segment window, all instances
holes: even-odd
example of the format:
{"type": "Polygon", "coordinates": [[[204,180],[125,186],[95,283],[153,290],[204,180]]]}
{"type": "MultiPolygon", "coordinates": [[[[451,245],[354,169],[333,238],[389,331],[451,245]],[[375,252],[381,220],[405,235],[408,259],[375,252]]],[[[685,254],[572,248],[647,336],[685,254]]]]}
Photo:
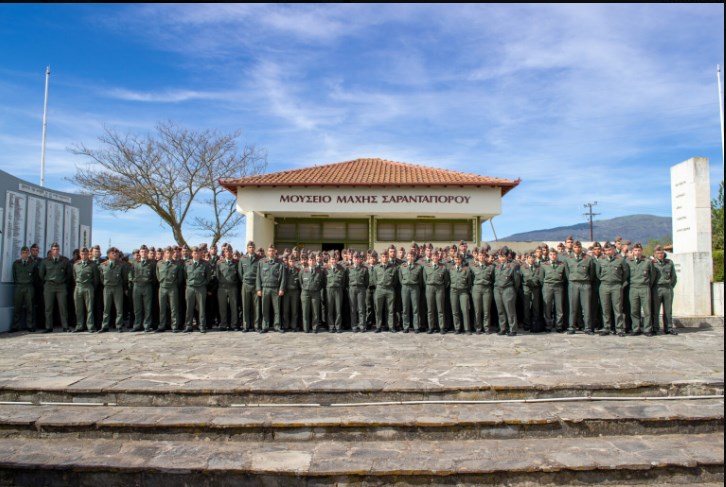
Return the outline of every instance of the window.
{"type": "Polygon", "coordinates": [[[368,245],[368,234],[369,226],[367,221],[354,221],[319,219],[303,219],[281,218],[276,220],[275,231],[275,241],[288,244],[317,243],[333,242],[338,243],[358,243],[368,245]]]}
{"type": "Polygon", "coordinates": [[[462,220],[440,221],[433,222],[427,221],[413,221],[409,220],[393,221],[379,221],[377,224],[377,241],[388,241],[401,242],[408,241],[429,242],[433,241],[440,242],[448,242],[461,240],[470,241],[473,239],[473,226],[471,220],[462,220]]]}

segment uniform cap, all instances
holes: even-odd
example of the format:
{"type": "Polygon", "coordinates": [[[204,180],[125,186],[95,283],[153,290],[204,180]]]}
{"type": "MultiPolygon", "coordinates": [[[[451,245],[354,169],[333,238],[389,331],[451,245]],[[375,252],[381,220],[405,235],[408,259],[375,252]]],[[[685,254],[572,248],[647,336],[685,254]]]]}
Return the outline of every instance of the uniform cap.
{"type": "Polygon", "coordinates": [[[86,247],[82,247],[80,250],[81,253],[86,253],[90,250],[86,247]]]}
{"type": "Polygon", "coordinates": [[[253,246],[254,248],[255,244],[254,241],[251,240],[247,242],[247,246],[250,247],[248,246],[253,246]]]}
{"type": "Polygon", "coordinates": [[[631,245],[631,241],[629,240],[621,240],[621,244],[624,245],[631,245]]]}
{"type": "Polygon", "coordinates": [[[593,246],[591,247],[596,248],[602,248],[601,244],[598,242],[594,242],[593,246]]]}
{"type": "Polygon", "coordinates": [[[636,242],[634,246],[633,247],[634,249],[639,248],[637,249],[641,249],[643,248],[641,243],[640,242],[636,242]]]}
{"type": "Polygon", "coordinates": [[[27,246],[23,246],[21,249],[21,252],[25,252],[30,250],[27,246]]]}
{"type": "Polygon", "coordinates": [[[574,237],[572,235],[568,235],[565,240],[565,241],[574,240],[574,237]]]}
{"type": "Polygon", "coordinates": [[[139,250],[147,250],[148,252],[149,248],[144,244],[139,247],[139,250]]]}
{"type": "Polygon", "coordinates": [[[33,249],[39,249],[39,245],[37,243],[33,243],[30,248],[33,249]]]}
{"type": "Polygon", "coordinates": [[[614,240],[615,243],[620,242],[624,239],[620,236],[616,236],[614,240]]]}
{"type": "Polygon", "coordinates": [[[610,242],[606,242],[603,247],[605,249],[613,248],[614,247],[610,242]]]}
{"type": "Polygon", "coordinates": [[[654,250],[655,252],[659,252],[664,251],[663,247],[659,245],[657,246],[656,246],[654,250]]]}
{"type": "Polygon", "coordinates": [[[582,247],[582,245],[580,241],[579,240],[574,242],[573,246],[578,247],[582,247]]]}
{"type": "Polygon", "coordinates": [[[60,246],[58,242],[54,242],[51,244],[51,248],[60,248],[60,246]]]}
{"type": "Polygon", "coordinates": [[[200,250],[199,247],[195,246],[194,245],[191,249],[192,252],[198,252],[200,250]]]}
{"type": "Polygon", "coordinates": [[[189,248],[188,244],[185,244],[182,246],[182,250],[190,250],[190,246],[189,248]]]}
{"type": "Polygon", "coordinates": [[[167,246],[164,250],[170,252],[174,252],[175,249],[171,246],[167,246]]]}

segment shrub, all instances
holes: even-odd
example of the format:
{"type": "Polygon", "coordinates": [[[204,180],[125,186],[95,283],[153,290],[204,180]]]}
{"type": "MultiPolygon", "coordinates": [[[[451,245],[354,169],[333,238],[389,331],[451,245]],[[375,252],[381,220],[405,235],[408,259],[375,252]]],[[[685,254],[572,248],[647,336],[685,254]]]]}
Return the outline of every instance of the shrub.
{"type": "Polygon", "coordinates": [[[713,282],[724,282],[724,250],[713,250],[713,282]]]}

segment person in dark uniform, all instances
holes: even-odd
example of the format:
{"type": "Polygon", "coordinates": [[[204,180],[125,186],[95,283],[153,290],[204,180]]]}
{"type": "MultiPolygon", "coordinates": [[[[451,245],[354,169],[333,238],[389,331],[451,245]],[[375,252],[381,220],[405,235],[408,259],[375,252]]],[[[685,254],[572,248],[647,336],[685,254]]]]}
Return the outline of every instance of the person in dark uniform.
{"type": "Polygon", "coordinates": [[[164,259],[156,264],[156,268],[157,280],[159,284],[159,324],[156,331],[157,333],[164,332],[168,324],[170,324],[172,332],[176,333],[180,332],[180,322],[178,313],[179,289],[179,282],[183,276],[183,269],[178,262],[174,260],[174,251],[172,247],[167,247],[164,252],[164,259]],[[167,315],[170,311],[170,321],[167,315]]]}
{"type": "Polygon", "coordinates": [[[33,304],[35,291],[34,287],[38,279],[37,272],[37,267],[30,255],[30,249],[26,246],[22,246],[20,258],[13,263],[12,268],[12,275],[14,286],[14,296],[13,325],[10,332],[20,331],[23,328],[21,323],[23,312],[25,313],[25,328],[31,332],[35,332],[35,324],[33,321],[33,304]]]}
{"type": "Polygon", "coordinates": [[[51,246],[51,255],[42,261],[39,270],[39,277],[44,284],[45,317],[46,333],[52,332],[54,322],[53,319],[54,303],[57,303],[62,329],[65,332],[69,332],[67,308],[67,288],[68,284],[72,279],[72,269],[69,260],[65,257],[60,255],[60,245],[55,241],[51,246]]]}
{"type": "Polygon", "coordinates": [[[76,326],[73,332],[81,332],[85,329],[92,333],[96,332],[94,310],[94,303],[95,289],[100,282],[100,277],[99,270],[95,263],[89,260],[89,250],[85,247],[80,250],[80,260],[73,265],[73,272],[75,285],[74,294],[74,303],[76,314],[76,326]]]}
{"type": "Polygon", "coordinates": [[[420,320],[419,305],[424,282],[423,275],[423,267],[415,262],[416,252],[412,248],[407,255],[407,261],[398,267],[398,278],[401,286],[402,316],[403,333],[408,333],[412,326],[415,334],[420,333],[420,320]]]}
{"type": "Polygon", "coordinates": [[[242,332],[255,331],[261,330],[261,319],[259,311],[259,300],[256,288],[258,263],[259,259],[255,251],[256,247],[253,241],[247,242],[247,251],[246,255],[240,258],[239,263],[238,272],[242,281],[242,332]]]}
{"type": "Polygon", "coordinates": [[[348,291],[351,313],[351,327],[353,332],[366,332],[366,297],[369,285],[369,275],[368,270],[361,262],[362,259],[360,253],[353,252],[352,263],[348,270],[348,291]]]}
{"type": "Polygon", "coordinates": [[[227,245],[222,247],[223,257],[219,260],[215,262],[214,269],[217,290],[216,292],[217,308],[220,318],[220,329],[223,331],[239,331],[238,298],[239,297],[238,290],[240,282],[239,271],[239,262],[233,258],[233,246],[227,245]]]}
{"type": "Polygon", "coordinates": [[[192,247],[192,259],[185,264],[184,271],[184,275],[186,283],[185,297],[186,305],[186,316],[184,333],[191,333],[193,330],[193,324],[195,309],[198,313],[198,324],[200,333],[206,333],[207,329],[205,307],[205,303],[207,295],[207,287],[211,273],[211,269],[208,263],[201,258],[201,253],[198,247],[192,247]]]}
{"type": "Polygon", "coordinates": [[[673,289],[677,282],[676,270],[673,261],[667,258],[665,250],[660,246],[656,246],[654,251],[653,266],[655,272],[654,285],[651,292],[653,300],[652,311],[653,326],[652,333],[657,334],[659,330],[659,323],[661,307],[662,307],[663,334],[678,335],[677,331],[674,329],[672,315],[673,289]]]}
{"type": "Polygon", "coordinates": [[[276,248],[271,244],[267,250],[267,258],[259,262],[257,271],[256,282],[257,297],[262,300],[262,309],[263,323],[260,332],[265,333],[269,330],[271,326],[279,333],[286,333],[281,324],[280,303],[280,299],[284,294],[286,286],[286,274],[283,270],[282,264],[276,258],[276,248]],[[271,308],[274,314],[274,318],[270,316],[271,308]]]}

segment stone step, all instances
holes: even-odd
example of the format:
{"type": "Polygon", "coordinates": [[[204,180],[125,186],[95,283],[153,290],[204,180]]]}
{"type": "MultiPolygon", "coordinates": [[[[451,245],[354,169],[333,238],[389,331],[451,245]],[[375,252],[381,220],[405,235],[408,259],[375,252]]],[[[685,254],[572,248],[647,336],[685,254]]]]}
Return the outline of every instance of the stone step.
{"type": "Polygon", "coordinates": [[[161,440],[268,441],[311,441],[327,439],[341,441],[499,439],[518,438],[586,437],[606,435],[639,435],[694,434],[723,432],[724,414],[724,399],[714,399],[472,404],[431,404],[330,407],[167,407],[163,408],[141,407],[42,405],[0,405],[0,437],[52,438],[57,437],[80,438],[105,438],[161,440]]]}
{"type": "Polygon", "coordinates": [[[431,440],[366,442],[250,442],[241,447],[239,442],[163,441],[109,439],[46,439],[8,438],[0,442],[0,478],[13,485],[142,485],[146,487],[176,485],[324,485],[354,483],[365,485],[553,485],[588,483],[603,485],[642,484],[690,484],[723,481],[724,437],[722,433],[690,435],[618,436],[595,438],[577,438],[439,441],[431,440]]]}

